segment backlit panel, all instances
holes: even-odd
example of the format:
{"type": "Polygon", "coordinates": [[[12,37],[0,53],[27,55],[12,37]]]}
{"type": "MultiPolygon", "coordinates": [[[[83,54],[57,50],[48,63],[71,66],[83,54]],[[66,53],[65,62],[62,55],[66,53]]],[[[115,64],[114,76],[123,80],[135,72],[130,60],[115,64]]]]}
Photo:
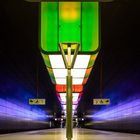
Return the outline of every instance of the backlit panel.
{"type": "Polygon", "coordinates": [[[44,53],[47,52],[47,53],[52,52],[57,53],[55,52],[60,52],[58,45],[60,43],[69,42],[73,42],[80,43],[80,52],[83,53],[88,53],[96,51],[99,47],[99,3],[97,2],[52,2],[54,3],[48,2],[41,2],[41,44],[40,46],[44,53]]]}
{"type": "MultiPolygon", "coordinates": [[[[91,62],[90,57],[90,55],[77,55],[76,60],[74,66],[74,68],[81,69],[79,68],[83,69],[87,68],[89,63],[89,59],[91,62]]],[[[56,69],[59,68],[60,70],[60,68],[64,69],[65,67],[63,60],[62,55],[49,55],[49,59],[51,64],[51,67],[56,69]]],[[[71,57],[72,60],[73,56],[73,54],[71,57]]]]}
{"type": "MultiPolygon", "coordinates": [[[[82,92],[83,90],[83,85],[72,85],[72,92],[82,92]]],[[[59,92],[66,92],[66,85],[56,85],[56,91],[59,92]]]]}
{"type": "Polygon", "coordinates": [[[56,2],[46,2],[48,3],[44,2],[41,2],[41,42],[40,40],[41,44],[41,49],[42,49],[48,52],[54,52],[58,51],[58,3],[56,2]]]}
{"type": "MultiPolygon", "coordinates": [[[[56,78],[58,77],[55,78],[56,84],[64,85],[65,84],[66,86],[66,78],[56,78]]],[[[73,78],[73,82],[71,82],[75,85],[81,85],[83,82],[83,78],[73,78]]]]}
{"type": "MultiPolygon", "coordinates": [[[[79,93],[72,93],[72,99],[73,105],[79,104],[78,103],[80,95],[79,93]]],[[[66,93],[59,93],[60,99],[61,104],[66,105],[66,93]]]]}
{"type": "Polygon", "coordinates": [[[80,39],[81,35],[80,37],[81,29],[80,31],[81,17],[81,3],[79,2],[60,2],[59,5],[59,42],[63,43],[66,42],[79,42],[80,44],[80,39]]]}

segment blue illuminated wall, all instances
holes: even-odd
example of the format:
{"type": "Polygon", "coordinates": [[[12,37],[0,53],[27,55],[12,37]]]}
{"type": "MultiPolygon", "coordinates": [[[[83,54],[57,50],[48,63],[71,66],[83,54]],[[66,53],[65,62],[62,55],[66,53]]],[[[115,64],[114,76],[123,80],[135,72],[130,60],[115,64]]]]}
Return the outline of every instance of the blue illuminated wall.
{"type": "MultiPolygon", "coordinates": [[[[134,102],[133,101],[139,99],[140,97],[140,87],[139,85],[140,81],[140,77],[139,70],[133,70],[131,67],[131,69],[125,72],[118,73],[116,77],[114,74],[114,78],[110,81],[108,83],[104,89],[102,93],[102,97],[105,98],[109,98],[111,100],[111,104],[108,106],[99,106],[101,107],[96,106],[97,110],[102,110],[107,108],[107,109],[118,105],[121,104],[125,104],[130,103],[130,107],[132,102],[132,106],[134,102]]],[[[99,94],[98,96],[97,94],[95,98],[99,98],[99,94]]]]}
{"type": "Polygon", "coordinates": [[[41,121],[46,120],[47,122],[47,114],[43,111],[40,109],[36,107],[35,106],[33,110],[32,107],[27,106],[22,103],[18,103],[18,105],[16,100],[15,99],[15,103],[2,99],[0,99],[0,117],[3,118],[7,117],[11,119],[20,120],[34,120],[38,121],[36,120],[41,121]]]}
{"type": "MultiPolygon", "coordinates": [[[[135,69],[133,67],[124,73],[118,73],[116,77],[114,74],[114,77],[110,83],[105,87],[102,94],[103,98],[109,98],[112,104],[108,105],[95,105],[93,106],[93,110],[94,110],[90,117],[91,121],[88,122],[84,125],[89,128],[105,130],[122,131],[127,132],[140,133],[140,79],[139,68],[135,69]]],[[[97,94],[95,98],[100,98],[97,94]]]]}
{"type": "Polygon", "coordinates": [[[94,113],[93,118],[94,121],[109,121],[113,120],[115,121],[123,119],[131,118],[131,119],[136,117],[140,117],[140,98],[136,98],[138,99],[134,99],[132,100],[130,99],[120,103],[117,105],[110,107],[107,108],[97,112],[98,113],[94,113]]]}
{"type": "Polygon", "coordinates": [[[47,128],[49,127],[48,116],[47,112],[44,108],[46,107],[36,106],[30,106],[28,102],[29,98],[35,98],[35,94],[34,94],[33,90],[28,90],[28,89],[25,84],[20,83],[20,80],[20,79],[16,78],[13,76],[15,75],[10,72],[10,75],[5,75],[4,72],[1,72],[0,77],[1,75],[0,86],[0,133],[4,133],[16,131],[20,131],[34,129],[38,129],[47,128]],[[19,82],[16,81],[16,80],[17,79],[19,80],[19,82]]]}
{"type": "Polygon", "coordinates": [[[23,119],[25,118],[33,120],[46,120],[47,118],[47,110],[45,113],[44,107],[40,106],[33,106],[29,105],[29,99],[32,98],[36,98],[35,90],[31,89],[28,89],[26,84],[23,80],[21,84],[20,79],[19,79],[11,71],[9,75],[5,75],[7,74],[1,72],[0,77],[1,75],[0,90],[0,113],[1,111],[0,117],[1,115],[10,116],[8,117],[13,116],[17,118],[23,119]]]}

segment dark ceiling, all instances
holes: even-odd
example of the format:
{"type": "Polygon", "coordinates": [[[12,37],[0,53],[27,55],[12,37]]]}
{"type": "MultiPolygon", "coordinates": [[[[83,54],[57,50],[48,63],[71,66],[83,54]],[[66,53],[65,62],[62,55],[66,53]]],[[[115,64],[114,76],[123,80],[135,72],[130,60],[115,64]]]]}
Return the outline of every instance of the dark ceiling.
{"type": "MultiPolygon", "coordinates": [[[[133,78],[133,74],[135,74],[137,78],[135,81],[139,82],[140,76],[139,72],[140,68],[139,61],[140,54],[139,43],[140,10],[139,11],[140,0],[116,0],[115,2],[109,3],[105,3],[101,4],[101,50],[95,64],[91,74],[87,83],[84,88],[84,93],[79,104],[78,111],[81,113],[90,111],[96,109],[92,104],[92,99],[94,98],[105,97],[109,97],[112,95],[105,93],[110,89],[115,90],[119,84],[126,79],[130,80],[133,78]]],[[[0,2],[0,16],[1,20],[0,25],[1,38],[0,47],[0,72],[1,80],[8,80],[9,77],[13,78],[26,89],[32,92],[32,94],[36,95],[36,88],[39,87],[39,95],[46,98],[48,103],[46,107],[48,110],[52,110],[54,112],[60,112],[60,105],[56,96],[54,85],[52,85],[49,76],[42,59],[38,47],[38,25],[39,17],[38,8],[38,3],[29,3],[22,0],[4,0],[0,2]],[[37,78],[37,72],[38,74],[38,81],[37,78]]],[[[126,96],[124,93],[124,97],[126,96]]]]}

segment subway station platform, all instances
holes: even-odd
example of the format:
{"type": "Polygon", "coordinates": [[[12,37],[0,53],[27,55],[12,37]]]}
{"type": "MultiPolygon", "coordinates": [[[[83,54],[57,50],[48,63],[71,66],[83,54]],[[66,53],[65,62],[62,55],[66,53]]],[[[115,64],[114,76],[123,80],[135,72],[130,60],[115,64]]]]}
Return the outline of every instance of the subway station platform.
{"type": "MultiPolygon", "coordinates": [[[[140,140],[140,135],[126,133],[122,133],[106,131],[93,130],[89,129],[85,129],[77,128],[79,129],[74,129],[74,136],[72,140],[140,140]]],[[[0,140],[33,140],[66,140],[65,135],[65,129],[50,129],[48,130],[30,131],[26,132],[22,132],[7,134],[0,135],[0,140]]]]}

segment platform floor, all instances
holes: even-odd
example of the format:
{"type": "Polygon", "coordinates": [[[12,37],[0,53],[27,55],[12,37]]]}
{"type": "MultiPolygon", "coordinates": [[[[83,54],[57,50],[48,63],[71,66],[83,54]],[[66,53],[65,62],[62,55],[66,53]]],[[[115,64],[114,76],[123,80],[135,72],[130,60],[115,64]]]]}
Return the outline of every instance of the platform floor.
{"type": "MultiPolygon", "coordinates": [[[[100,131],[96,130],[84,129],[79,128],[77,129],[73,129],[74,133],[74,136],[72,140],[140,140],[140,135],[133,134],[121,133],[116,132],[100,131]]],[[[31,131],[25,132],[21,132],[9,134],[4,134],[0,135],[0,140],[66,140],[65,135],[65,129],[50,129],[48,130],[31,131]]]]}

